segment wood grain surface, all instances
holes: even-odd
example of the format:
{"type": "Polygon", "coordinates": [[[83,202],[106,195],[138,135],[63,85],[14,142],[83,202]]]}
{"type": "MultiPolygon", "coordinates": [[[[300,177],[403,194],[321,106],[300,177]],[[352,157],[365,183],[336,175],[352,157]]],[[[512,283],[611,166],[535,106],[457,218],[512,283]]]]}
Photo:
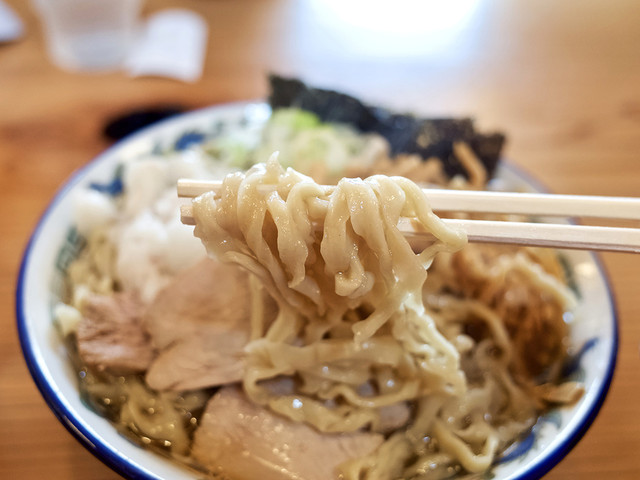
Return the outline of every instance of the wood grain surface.
{"type": "MultiPolygon", "coordinates": [[[[178,105],[191,109],[228,101],[264,98],[266,91],[265,73],[269,71],[299,75],[314,84],[346,90],[372,102],[426,114],[475,116],[482,127],[504,129],[508,135],[507,157],[558,193],[640,196],[640,1],[545,0],[455,1],[460,19],[456,24],[425,9],[423,2],[400,0],[388,3],[395,7],[379,16],[365,1],[333,1],[147,0],[143,14],[170,6],[187,7],[204,15],[211,29],[204,77],[193,85],[160,78],[130,78],[120,73],[97,75],[68,73],[53,67],[46,57],[40,26],[27,1],[8,0],[26,23],[26,35],[21,41],[0,46],[0,425],[0,479],[113,479],[120,478],[78,444],[55,419],[30,379],[16,335],[14,290],[21,255],[33,227],[56,189],[74,171],[109,145],[101,132],[107,120],[137,108],[161,105],[178,105]]],[[[621,336],[618,365],[609,396],[596,421],[577,447],[548,475],[547,479],[640,479],[640,293],[640,255],[602,254],[617,299],[621,336]]]]}

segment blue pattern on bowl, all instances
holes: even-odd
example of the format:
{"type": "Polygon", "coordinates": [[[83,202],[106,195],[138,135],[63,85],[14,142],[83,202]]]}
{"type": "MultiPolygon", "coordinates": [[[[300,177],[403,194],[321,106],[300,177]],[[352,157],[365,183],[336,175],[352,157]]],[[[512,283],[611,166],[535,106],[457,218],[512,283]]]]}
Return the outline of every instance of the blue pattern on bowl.
{"type": "Polygon", "coordinates": [[[173,147],[175,151],[181,151],[186,149],[192,146],[201,144],[205,140],[206,136],[204,133],[196,131],[186,131],[175,142],[173,147]]]}
{"type": "Polygon", "coordinates": [[[582,369],[581,363],[586,353],[596,346],[599,340],[597,337],[593,337],[583,344],[579,351],[575,354],[568,358],[563,367],[562,372],[562,376],[565,378],[570,378],[577,380],[583,376],[583,372],[579,371],[582,369]]]}

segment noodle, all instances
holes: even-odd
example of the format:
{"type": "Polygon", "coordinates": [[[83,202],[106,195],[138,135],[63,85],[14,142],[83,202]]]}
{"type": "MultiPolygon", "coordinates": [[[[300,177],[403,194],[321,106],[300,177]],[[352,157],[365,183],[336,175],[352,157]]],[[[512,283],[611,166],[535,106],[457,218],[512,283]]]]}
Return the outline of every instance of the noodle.
{"type": "MultiPolygon", "coordinates": [[[[529,372],[549,364],[563,354],[555,343],[531,366],[528,359],[516,354],[519,330],[502,321],[510,306],[500,304],[500,298],[515,285],[533,293],[551,305],[551,315],[573,305],[574,299],[558,278],[524,254],[501,257],[488,269],[479,251],[465,249],[455,254],[465,243],[464,235],[448,228],[432,213],[422,190],[405,178],[376,175],[365,179],[341,179],[335,187],[322,186],[292,169],[283,170],[274,154],[267,163],[227,177],[218,196],[210,192],[194,200],[195,235],[201,238],[210,255],[238,264],[253,273],[281,308],[273,325],[252,319],[255,334],[246,349],[244,388],[250,399],[296,421],[307,423],[324,432],[349,432],[366,428],[379,430],[382,408],[408,402],[417,404],[411,427],[395,433],[371,456],[346,462],[340,469],[345,480],[409,477],[425,474],[425,465],[458,465],[470,472],[482,472],[492,464],[496,453],[533,424],[542,393],[535,394],[529,372]],[[397,226],[402,217],[415,221],[434,236],[434,243],[416,254],[397,226]],[[277,395],[264,386],[269,382],[287,376],[297,385],[293,394],[277,395]],[[427,282],[427,269],[433,264],[434,283],[427,282]],[[512,371],[524,373],[515,380],[512,371]]],[[[456,150],[474,170],[469,150],[458,145],[456,150]]],[[[558,343],[565,336],[565,327],[554,327],[558,343]]],[[[470,176],[478,184],[486,180],[481,171],[470,176]]],[[[548,313],[539,314],[539,325],[548,313]]]]}

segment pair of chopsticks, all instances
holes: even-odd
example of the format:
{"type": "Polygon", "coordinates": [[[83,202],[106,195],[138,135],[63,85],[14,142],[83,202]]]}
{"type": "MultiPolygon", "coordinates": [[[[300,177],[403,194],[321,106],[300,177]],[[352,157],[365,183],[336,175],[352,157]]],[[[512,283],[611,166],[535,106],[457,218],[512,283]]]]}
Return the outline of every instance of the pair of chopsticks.
{"type": "MultiPolygon", "coordinates": [[[[581,218],[592,218],[640,221],[640,198],[565,195],[530,193],[517,193],[424,189],[433,211],[480,213],[513,214],[532,216],[581,218]]],[[[640,228],[631,228],[600,226],[588,226],[558,223],[540,223],[478,220],[442,219],[447,225],[465,231],[470,242],[511,244],[515,245],[640,253],[640,228]]],[[[187,180],[178,180],[178,196],[182,198],[194,198],[206,192],[219,190],[222,182],[187,180]]],[[[415,229],[410,221],[401,221],[399,227],[411,242],[426,240],[426,234],[415,229]]],[[[194,221],[191,204],[181,205],[181,219],[184,224],[193,225],[194,221]]]]}

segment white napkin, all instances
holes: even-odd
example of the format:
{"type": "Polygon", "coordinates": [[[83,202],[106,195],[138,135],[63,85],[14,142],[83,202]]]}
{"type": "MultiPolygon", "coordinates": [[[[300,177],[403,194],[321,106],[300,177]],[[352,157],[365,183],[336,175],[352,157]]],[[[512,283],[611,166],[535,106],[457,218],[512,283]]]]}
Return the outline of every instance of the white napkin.
{"type": "Polygon", "coordinates": [[[206,21],[199,15],[191,11],[183,9],[168,9],[157,13],[148,18],[138,41],[133,47],[125,66],[129,74],[133,76],[164,76],[188,82],[194,82],[201,78],[206,52],[208,29],[206,21]]]}
{"type": "Polygon", "coordinates": [[[0,43],[16,40],[22,36],[24,29],[23,24],[19,17],[15,13],[6,3],[0,0],[0,43]]]}

